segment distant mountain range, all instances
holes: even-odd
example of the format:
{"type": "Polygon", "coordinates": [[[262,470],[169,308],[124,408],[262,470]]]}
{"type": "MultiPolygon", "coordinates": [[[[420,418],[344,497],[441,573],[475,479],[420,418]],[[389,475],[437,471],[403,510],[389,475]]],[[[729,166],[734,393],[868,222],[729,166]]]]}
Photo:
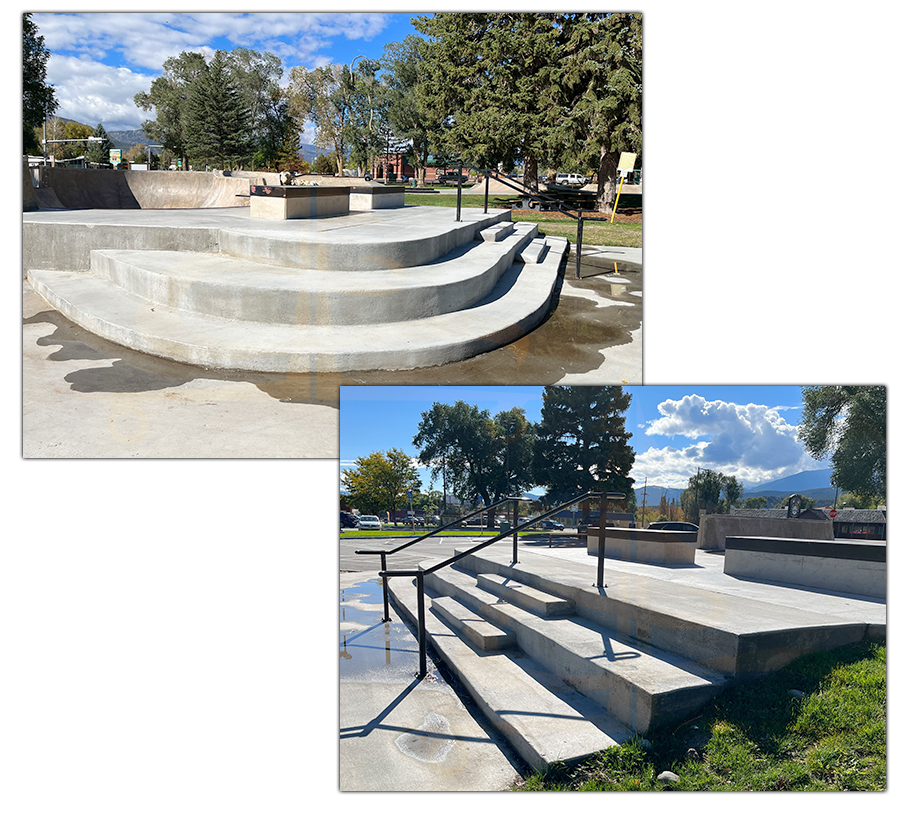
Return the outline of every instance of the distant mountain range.
{"type": "MultiPolygon", "coordinates": [[[[137,145],[147,145],[150,141],[142,129],[133,129],[131,130],[120,130],[112,131],[108,130],[107,133],[115,148],[121,149],[124,155],[131,148],[137,145]]],[[[315,145],[308,143],[301,143],[301,152],[303,160],[312,163],[315,159],[319,151],[315,145]]],[[[61,118],[63,122],[74,121],[61,118]]]]}

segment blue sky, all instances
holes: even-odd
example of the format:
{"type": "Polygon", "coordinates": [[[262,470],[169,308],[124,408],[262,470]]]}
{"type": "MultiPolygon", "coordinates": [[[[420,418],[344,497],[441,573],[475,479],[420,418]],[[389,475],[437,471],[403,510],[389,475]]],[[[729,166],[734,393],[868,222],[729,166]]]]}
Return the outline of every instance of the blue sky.
{"type": "Polygon", "coordinates": [[[37,12],[32,16],[50,54],[47,81],[55,86],[60,105],[56,115],[93,125],[101,122],[108,131],[137,129],[151,115],[135,106],[133,100],[136,93],[149,90],[153,79],[161,75],[164,61],[185,51],[199,51],[210,55],[217,49],[230,50],[238,46],[279,55],[285,69],[282,83],[287,84],[291,66],[302,65],[313,68],[332,62],[346,64],[358,55],[379,59],[385,45],[415,32],[409,13],[362,12],[282,12],[248,13],[227,11],[176,13],[147,11],[74,13],[61,10],[57,13],[37,12]]]}
{"type": "MultiPolygon", "coordinates": [[[[630,442],[637,455],[632,474],[636,484],[643,484],[645,476],[649,484],[681,489],[700,466],[735,475],[746,485],[757,484],[807,470],[828,467],[810,458],[795,436],[802,410],[801,387],[779,386],[636,386],[624,387],[633,397],[626,418],[626,428],[632,435],[630,442]]],[[[540,421],[543,387],[507,387],[406,387],[341,387],[341,430],[340,459],[342,468],[349,466],[359,457],[396,447],[414,457],[417,453],[411,442],[423,414],[435,403],[455,403],[458,399],[495,413],[519,405],[531,421],[540,421]]],[[[423,482],[427,488],[429,479],[424,469],[423,482]]]]}

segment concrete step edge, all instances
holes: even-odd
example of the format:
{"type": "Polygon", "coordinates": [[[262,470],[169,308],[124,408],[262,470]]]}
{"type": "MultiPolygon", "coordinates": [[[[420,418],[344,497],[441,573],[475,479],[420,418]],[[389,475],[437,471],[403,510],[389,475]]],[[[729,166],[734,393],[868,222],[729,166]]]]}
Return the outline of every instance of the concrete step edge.
{"type": "MultiPolygon", "coordinates": [[[[467,644],[436,616],[426,610],[426,629],[431,645],[463,684],[487,718],[530,766],[543,771],[555,762],[569,763],[628,740],[634,732],[607,713],[593,701],[583,696],[527,657],[502,653],[485,653],[467,644]]],[[[388,584],[392,601],[409,623],[414,622],[416,606],[414,581],[410,578],[395,578],[388,584]]]]}
{"type": "Polygon", "coordinates": [[[523,583],[500,575],[489,573],[479,573],[476,577],[476,585],[500,597],[532,612],[545,616],[564,616],[574,612],[574,604],[571,600],[551,594],[523,583]]]}
{"type": "Polygon", "coordinates": [[[497,627],[484,619],[454,598],[450,597],[436,597],[431,600],[431,609],[447,624],[453,628],[470,643],[486,651],[493,651],[512,648],[515,646],[515,636],[508,631],[497,627]]]}

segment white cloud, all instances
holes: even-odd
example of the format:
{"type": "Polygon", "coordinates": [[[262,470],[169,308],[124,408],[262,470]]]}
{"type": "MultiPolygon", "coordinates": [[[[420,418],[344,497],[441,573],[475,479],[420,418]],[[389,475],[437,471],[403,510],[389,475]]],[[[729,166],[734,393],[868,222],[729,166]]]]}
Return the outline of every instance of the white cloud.
{"type": "Polygon", "coordinates": [[[645,425],[645,434],[669,437],[686,437],[697,442],[682,448],[671,446],[660,448],[652,447],[636,457],[632,475],[660,485],[683,486],[698,469],[710,469],[733,475],[745,483],[757,483],[775,479],[804,470],[822,468],[822,464],[810,458],[797,436],[797,428],[788,423],[775,408],[754,404],[738,404],[691,395],[677,400],[667,400],[657,406],[661,416],[645,425]]]}
{"type": "Polygon", "coordinates": [[[383,13],[246,13],[224,12],[202,13],[100,13],[35,13],[33,19],[51,55],[48,65],[48,81],[56,87],[60,116],[89,124],[103,123],[107,130],[136,128],[153,113],[139,110],[132,101],[136,92],[149,91],[152,81],[162,73],[163,62],[187,50],[211,55],[219,38],[225,38],[219,45],[228,49],[240,46],[259,51],[268,51],[282,58],[285,78],[293,65],[304,64],[314,68],[334,61],[328,51],[340,37],[350,41],[368,40],[385,30],[390,16],[383,13]],[[115,68],[105,63],[122,64],[126,68],[115,68]]]}

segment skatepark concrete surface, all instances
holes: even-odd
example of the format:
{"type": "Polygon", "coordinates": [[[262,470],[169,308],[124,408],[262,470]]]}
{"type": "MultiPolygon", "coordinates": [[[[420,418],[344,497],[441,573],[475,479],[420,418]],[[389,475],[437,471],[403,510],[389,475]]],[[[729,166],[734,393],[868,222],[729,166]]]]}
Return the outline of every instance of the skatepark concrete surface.
{"type": "Polygon", "coordinates": [[[356,572],[340,574],[341,617],[340,622],[340,729],[339,765],[340,789],[345,792],[362,791],[505,791],[521,780],[516,765],[522,766],[509,749],[498,745],[475,713],[470,711],[432,663],[427,678],[417,680],[418,658],[416,638],[395,612],[390,622],[382,623],[381,587],[377,572],[356,572]]]}
{"type": "Polygon", "coordinates": [[[74,324],[52,308],[25,282],[23,286],[22,455],[28,458],[332,458],[338,455],[338,386],[335,378],[212,371],[164,360],[108,342],[74,324]]]}
{"type": "MultiPolygon", "coordinates": [[[[341,573],[341,597],[355,585],[366,596],[368,619],[341,616],[341,648],[353,652],[353,635],[367,633],[373,645],[372,656],[378,656],[365,674],[341,678],[341,755],[343,788],[344,762],[353,764],[353,786],[375,790],[392,788],[401,772],[409,780],[428,781],[422,789],[508,789],[514,779],[510,769],[504,779],[501,766],[484,765],[485,775],[472,780],[458,755],[455,765],[444,764],[435,745],[430,759],[413,758],[396,744],[396,736],[416,730],[436,745],[455,733],[438,716],[454,710],[450,700],[435,710],[426,685],[416,682],[415,631],[392,638],[388,671],[381,619],[381,591],[376,571],[341,573]],[[355,738],[368,747],[345,748],[345,738],[356,726],[355,738]],[[395,646],[402,653],[402,671],[396,664],[395,646]],[[359,726],[372,726],[367,736],[359,726]],[[393,686],[390,691],[384,688],[389,677],[393,686]],[[426,711],[436,714],[429,720],[423,717],[426,711]]],[[[603,594],[613,600],[637,599],[650,593],[647,603],[650,608],[677,610],[681,604],[684,616],[710,617],[708,627],[744,631],[799,628],[801,642],[811,634],[827,645],[832,628],[838,641],[853,627],[872,637],[884,638],[886,626],[886,601],[783,584],[759,582],[723,574],[724,552],[697,552],[694,565],[676,568],[607,559],[603,594]]],[[[557,547],[519,542],[519,567],[528,574],[583,587],[588,594],[596,578],[597,558],[587,555],[585,546],[557,547]]],[[[397,611],[415,610],[415,592],[409,601],[408,579],[395,577],[391,582],[391,632],[397,611]]],[[[508,563],[512,546],[499,544],[479,552],[497,564],[508,563]]],[[[547,740],[564,741],[567,731],[559,729],[560,715],[549,710],[542,718],[552,726],[547,740]]],[[[518,760],[494,726],[486,728],[500,750],[521,773],[518,760]]],[[[490,691],[501,691],[506,681],[487,677],[464,685],[490,691]]],[[[455,548],[448,537],[436,545],[431,559],[442,559],[455,548]]],[[[461,742],[453,747],[462,756],[481,748],[478,742],[461,742]]],[[[541,720],[532,700],[519,716],[541,720]]],[[[428,612],[429,634],[444,627],[428,612]]],[[[792,654],[802,647],[787,642],[782,649],[792,654]]],[[[378,549],[374,541],[366,541],[366,548],[378,549]]],[[[455,571],[447,567],[433,576],[455,571]]],[[[434,655],[429,647],[429,671],[434,655]]]]}

